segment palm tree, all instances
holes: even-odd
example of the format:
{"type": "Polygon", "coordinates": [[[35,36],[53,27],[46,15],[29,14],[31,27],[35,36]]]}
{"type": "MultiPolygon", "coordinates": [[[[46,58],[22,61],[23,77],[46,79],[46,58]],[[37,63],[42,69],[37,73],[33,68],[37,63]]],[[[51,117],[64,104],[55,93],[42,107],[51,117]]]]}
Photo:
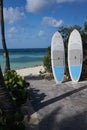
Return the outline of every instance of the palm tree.
{"type": "MultiPolygon", "coordinates": [[[[1,65],[0,67],[0,107],[1,109],[6,111],[12,108],[13,105],[12,104],[11,98],[5,86],[3,75],[1,69],[1,65]]],[[[6,64],[5,71],[10,70],[10,68],[9,57],[7,48],[5,38],[4,28],[4,24],[3,9],[3,0],[0,0],[0,15],[1,29],[2,43],[4,51],[4,55],[6,59],[6,64]]]]}
{"type": "Polygon", "coordinates": [[[1,32],[2,40],[2,44],[4,52],[4,54],[6,62],[5,68],[5,72],[8,70],[10,70],[10,64],[8,52],[6,44],[5,36],[4,23],[3,9],[3,0],[0,0],[0,13],[1,27],[1,32]]]}

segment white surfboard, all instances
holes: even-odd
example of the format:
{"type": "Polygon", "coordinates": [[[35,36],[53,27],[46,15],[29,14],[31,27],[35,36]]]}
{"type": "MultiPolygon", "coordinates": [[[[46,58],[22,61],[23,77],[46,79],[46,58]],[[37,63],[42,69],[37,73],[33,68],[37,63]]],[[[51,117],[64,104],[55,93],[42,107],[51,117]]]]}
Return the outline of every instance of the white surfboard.
{"type": "Polygon", "coordinates": [[[51,45],[51,57],[52,69],[55,81],[57,82],[55,83],[61,83],[63,79],[64,74],[65,60],[64,45],[62,37],[60,33],[59,32],[55,32],[52,38],[51,45]]]}
{"type": "Polygon", "coordinates": [[[80,77],[82,68],[83,56],[82,41],[80,34],[75,28],[71,33],[69,38],[68,49],[68,63],[70,75],[73,82],[78,82],[80,77]]]}

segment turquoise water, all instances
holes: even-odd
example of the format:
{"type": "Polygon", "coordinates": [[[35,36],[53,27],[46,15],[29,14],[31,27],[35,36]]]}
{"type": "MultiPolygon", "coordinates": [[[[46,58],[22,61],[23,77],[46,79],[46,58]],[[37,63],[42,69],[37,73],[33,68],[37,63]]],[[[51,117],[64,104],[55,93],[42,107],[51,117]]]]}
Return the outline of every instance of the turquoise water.
{"type": "MultiPolygon", "coordinates": [[[[10,49],[9,52],[10,61],[11,69],[15,69],[14,70],[23,68],[27,67],[31,67],[39,65],[43,65],[43,58],[47,53],[46,49],[10,49]]],[[[3,55],[3,50],[0,50],[0,64],[3,71],[5,67],[5,59],[3,55]]]]}

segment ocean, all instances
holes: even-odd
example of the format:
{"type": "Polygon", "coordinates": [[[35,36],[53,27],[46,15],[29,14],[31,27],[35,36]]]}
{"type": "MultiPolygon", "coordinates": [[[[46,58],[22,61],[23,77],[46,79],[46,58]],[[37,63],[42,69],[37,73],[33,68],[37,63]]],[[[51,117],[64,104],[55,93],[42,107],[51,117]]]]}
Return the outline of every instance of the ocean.
{"type": "MultiPolygon", "coordinates": [[[[47,53],[47,49],[45,48],[39,49],[41,48],[37,49],[8,49],[10,61],[10,65],[12,70],[20,69],[28,67],[32,67],[40,65],[43,65],[43,58],[47,53]]],[[[5,59],[3,55],[3,51],[4,50],[0,49],[0,64],[3,71],[4,71],[5,65],[5,59]]]]}

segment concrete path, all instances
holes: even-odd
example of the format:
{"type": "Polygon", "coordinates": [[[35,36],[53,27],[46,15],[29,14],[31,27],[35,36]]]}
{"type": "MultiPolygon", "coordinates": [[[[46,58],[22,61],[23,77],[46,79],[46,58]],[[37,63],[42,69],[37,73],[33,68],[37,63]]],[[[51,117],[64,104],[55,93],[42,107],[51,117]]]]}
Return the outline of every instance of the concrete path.
{"type": "Polygon", "coordinates": [[[29,88],[29,92],[32,98],[31,103],[33,107],[35,113],[33,113],[33,117],[34,116],[36,120],[34,120],[34,118],[31,120],[30,121],[33,127],[32,126],[32,130],[71,130],[87,130],[87,81],[76,83],[78,84],[72,84],[72,82],[67,82],[57,85],[55,84],[54,80],[49,81],[47,80],[41,80],[37,78],[32,78],[30,79],[26,78],[26,80],[30,81],[31,87],[29,88]],[[35,123],[36,121],[36,125],[35,123]]]}

